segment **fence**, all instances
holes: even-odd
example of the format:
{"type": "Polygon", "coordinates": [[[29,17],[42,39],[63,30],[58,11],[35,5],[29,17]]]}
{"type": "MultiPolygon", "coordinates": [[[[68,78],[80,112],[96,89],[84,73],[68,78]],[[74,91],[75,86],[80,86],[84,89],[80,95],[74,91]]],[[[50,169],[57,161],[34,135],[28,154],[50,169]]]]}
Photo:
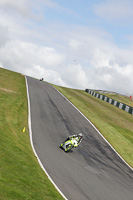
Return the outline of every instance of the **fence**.
{"type": "Polygon", "coordinates": [[[86,92],[97,98],[98,98],[115,106],[133,115],[133,107],[127,105],[118,101],[108,97],[104,95],[98,93],[90,89],[86,89],[85,92],[86,92]]]}

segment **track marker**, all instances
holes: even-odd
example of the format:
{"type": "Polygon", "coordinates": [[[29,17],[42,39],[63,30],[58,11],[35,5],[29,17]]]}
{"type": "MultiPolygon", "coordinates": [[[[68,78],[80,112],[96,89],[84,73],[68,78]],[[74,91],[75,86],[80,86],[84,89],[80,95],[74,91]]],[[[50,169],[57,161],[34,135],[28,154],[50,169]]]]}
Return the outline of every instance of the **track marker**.
{"type": "Polygon", "coordinates": [[[25,126],[23,129],[23,134],[25,131],[25,126]]]}

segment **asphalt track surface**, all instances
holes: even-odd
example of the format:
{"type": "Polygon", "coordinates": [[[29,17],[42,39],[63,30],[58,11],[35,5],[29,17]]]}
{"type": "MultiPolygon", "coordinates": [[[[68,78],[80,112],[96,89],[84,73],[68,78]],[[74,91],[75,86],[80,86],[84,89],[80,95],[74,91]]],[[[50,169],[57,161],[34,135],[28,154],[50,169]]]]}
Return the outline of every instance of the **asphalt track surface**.
{"type": "Polygon", "coordinates": [[[51,86],[48,84],[32,78],[27,77],[29,92],[31,112],[31,122],[33,138],[33,145],[40,159],[46,170],[58,187],[68,200],[133,200],[133,172],[120,158],[111,148],[85,118],[62,96],[51,86]],[[85,134],[83,140],[78,148],[69,153],[65,153],[59,146],[69,135],[81,133],[85,134]]]}

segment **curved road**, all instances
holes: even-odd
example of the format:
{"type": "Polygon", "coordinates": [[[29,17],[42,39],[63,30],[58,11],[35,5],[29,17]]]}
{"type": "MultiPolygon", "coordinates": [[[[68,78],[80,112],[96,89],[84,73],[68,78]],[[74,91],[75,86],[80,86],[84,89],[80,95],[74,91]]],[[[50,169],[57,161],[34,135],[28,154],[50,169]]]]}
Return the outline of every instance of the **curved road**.
{"type": "Polygon", "coordinates": [[[50,176],[68,200],[133,200],[133,172],[119,157],[110,147],[84,117],[62,96],[51,86],[48,84],[32,78],[27,77],[29,92],[31,111],[31,122],[33,137],[33,141],[34,147],[42,163],[50,176]],[[85,134],[80,146],[71,153],[66,153],[59,148],[60,143],[70,135],[79,133],[80,132],[85,134]]]}

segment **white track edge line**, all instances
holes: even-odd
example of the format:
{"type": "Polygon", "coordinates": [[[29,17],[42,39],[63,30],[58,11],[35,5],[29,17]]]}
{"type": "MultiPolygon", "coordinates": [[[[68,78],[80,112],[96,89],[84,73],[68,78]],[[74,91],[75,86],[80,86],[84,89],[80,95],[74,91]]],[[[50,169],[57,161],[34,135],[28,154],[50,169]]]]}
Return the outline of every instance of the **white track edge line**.
{"type": "Polygon", "coordinates": [[[37,158],[38,162],[43,170],[46,174],[48,178],[54,186],[56,189],[61,195],[65,200],[68,200],[58,187],[49,175],[45,168],[44,167],[37,154],[34,147],[32,137],[32,133],[31,122],[31,118],[30,105],[29,90],[28,88],[27,77],[25,76],[26,85],[27,91],[28,108],[28,118],[29,132],[30,140],[32,148],[34,153],[37,158]]]}
{"type": "Polygon", "coordinates": [[[120,158],[132,171],[133,169],[120,155],[114,148],[106,139],[94,125],[80,110],[78,110],[78,108],[72,104],[73,103],[69,101],[62,93],[57,90],[59,89],[57,89],[51,85],[54,89],[64,97],[76,110],[88,121],[99,134],[105,141],[113,150],[120,158]]]}

